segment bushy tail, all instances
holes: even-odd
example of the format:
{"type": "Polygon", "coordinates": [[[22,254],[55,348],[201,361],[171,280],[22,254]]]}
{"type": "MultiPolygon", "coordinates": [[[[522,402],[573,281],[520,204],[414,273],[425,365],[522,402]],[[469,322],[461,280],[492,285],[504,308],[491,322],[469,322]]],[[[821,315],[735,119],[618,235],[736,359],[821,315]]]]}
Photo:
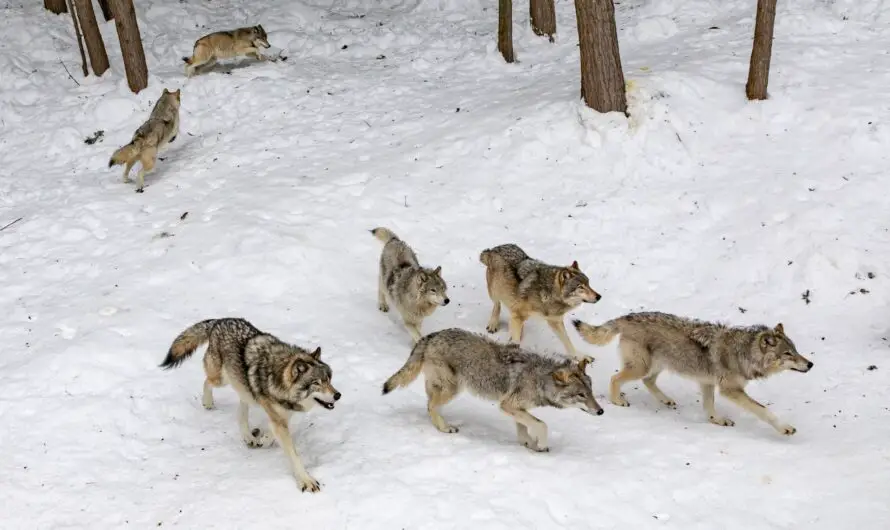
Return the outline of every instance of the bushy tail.
{"type": "Polygon", "coordinates": [[[173,342],[164,361],[161,363],[160,368],[167,369],[175,368],[191,356],[198,347],[209,340],[210,330],[217,319],[209,319],[197,323],[180,333],[173,342]]]}
{"type": "Polygon", "coordinates": [[[132,142],[116,150],[109,161],[108,168],[112,167],[116,165],[127,163],[136,158],[139,152],[138,147],[132,142]]]}
{"type": "Polygon", "coordinates": [[[593,326],[576,319],[572,323],[583,339],[587,342],[595,345],[602,346],[611,342],[620,332],[617,325],[617,321],[614,320],[607,322],[600,326],[593,326]]]}
{"type": "Polygon", "coordinates": [[[183,62],[189,65],[192,65],[192,58],[190,57],[182,57],[183,62]]]}
{"type": "Polygon", "coordinates": [[[415,345],[408,359],[402,368],[401,368],[384,383],[381,394],[386,395],[396,388],[408,386],[418,377],[423,367],[424,353],[430,338],[433,334],[424,337],[415,345]]]}
{"type": "Polygon", "coordinates": [[[394,239],[399,239],[394,232],[386,228],[379,227],[369,231],[379,240],[385,244],[394,239]]]}
{"type": "Polygon", "coordinates": [[[490,265],[491,249],[486,249],[481,252],[480,257],[480,262],[486,266],[487,267],[490,265]]]}

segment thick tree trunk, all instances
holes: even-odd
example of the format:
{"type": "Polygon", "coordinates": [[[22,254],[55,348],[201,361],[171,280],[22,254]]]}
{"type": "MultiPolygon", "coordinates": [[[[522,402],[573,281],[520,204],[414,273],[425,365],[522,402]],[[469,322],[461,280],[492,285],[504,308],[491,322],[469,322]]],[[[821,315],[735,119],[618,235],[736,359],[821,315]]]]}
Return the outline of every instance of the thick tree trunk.
{"type": "Polygon", "coordinates": [[[109,4],[109,0],[98,0],[98,3],[103,14],[105,21],[109,21],[113,19],[113,13],[109,4]]]}
{"type": "Polygon", "coordinates": [[[612,0],[575,0],[580,49],[581,73],[581,93],[586,105],[599,112],[621,112],[626,114],[627,108],[625,86],[619,51],[614,8],[612,0]]]}
{"type": "Polygon", "coordinates": [[[512,38],[512,0],[498,0],[498,48],[507,63],[512,63],[515,61],[512,38]]]}
{"type": "Polygon", "coordinates": [[[148,75],[144,52],[135,12],[132,0],[110,0],[111,6],[120,43],[129,87],[135,94],[147,87],[148,75]]]}
{"type": "Polygon", "coordinates": [[[101,76],[109,67],[109,63],[105,48],[95,15],[91,0],[74,0],[74,5],[83,35],[93,72],[97,76],[101,76]]]}
{"type": "Polygon", "coordinates": [[[556,32],[556,20],[554,0],[530,0],[530,22],[534,33],[540,36],[547,36],[550,42],[554,42],[554,36],[556,32]]]}
{"type": "Polygon", "coordinates": [[[88,77],[88,68],[83,44],[77,15],[71,0],[67,0],[68,4],[67,10],[70,12],[75,31],[76,39],[81,57],[82,71],[84,77],[88,77]]]}
{"type": "Polygon", "coordinates": [[[776,7],[777,0],[758,0],[753,44],[746,87],[746,95],[749,100],[765,100],[768,96],[767,92],[771,55],[776,7]]]}
{"type": "Polygon", "coordinates": [[[66,0],[44,0],[44,4],[45,8],[55,14],[67,13],[68,11],[66,3],[66,0]]]}

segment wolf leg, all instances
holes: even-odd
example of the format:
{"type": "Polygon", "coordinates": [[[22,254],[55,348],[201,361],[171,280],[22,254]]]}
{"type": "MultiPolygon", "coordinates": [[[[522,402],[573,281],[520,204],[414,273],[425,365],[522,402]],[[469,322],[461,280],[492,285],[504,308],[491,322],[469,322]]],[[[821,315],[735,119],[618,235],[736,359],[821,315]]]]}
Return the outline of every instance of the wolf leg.
{"type": "Polygon", "coordinates": [[[557,319],[547,319],[547,323],[562,343],[568,355],[576,360],[586,359],[590,362],[594,362],[594,358],[588,355],[579,355],[569,338],[565,328],[564,319],[561,317],[557,319]]]}
{"type": "Polygon", "coordinates": [[[255,448],[265,447],[272,444],[274,439],[270,434],[262,432],[259,428],[250,430],[249,423],[249,406],[245,401],[240,401],[238,411],[238,419],[239,429],[243,440],[248,447],[255,448]]]}
{"type": "Polygon", "coordinates": [[[652,373],[643,378],[643,383],[653,396],[665,405],[671,408],[676,408],[677,404],[674,400],[669,397],[656,385],[656,380],[661,371],[657,371],[652,373]]]}
{"type": "Polygon", "coordinates": [[[214,407],[214,402],[212,388],[217,387],[223,387],[221,364],[221,358],[216,351],[211,345],[204,354],[203,363],[206,377],[203,388],[202,404],[207,411],[214,407]]]}
{"type": "Polygon", "coordinates": [[[644,348],[633,342],[622,339],[619,343],[619,350],[622,360],[622,368],[617,374],[613,375],[610,381],[610,401],[617,406],[627,407],[629,404],[621,390],[622,385],[627,382],[644,378],[647,374],[649,370],[649,357],[644,348]]]}
{"type": "Polygon", "coordinates": [[[518,441],[524,446],[528,447],[534,444],[534,442],[530,436],[527,427],[523,424],[516,421],[516,425],[517,437],[518,441]]]}
{"type": "Polygon", "coordinates": [[[386,299],[386,295],[383,277],[382,275],[379,275],[378,284],[378,309],[382,312],[389,312],[389,307],[386,299]]]}
{"type": "Polygon", "coordinates": [[[516,344],[520,344],[523,332],[524,323],[527,317],[511,312],[509,325],[510,333],[510,341],[516,344]]]}
{"type": "Polygon", "coordinates": [[[505,401],[501,401],[500,406],[502,411],[513,418],[518,424],[522,424],[525,428],[530,438],[527,443],[520,442],[526,447],[537,452],[549,452],[547,427],[545,423],[534,416],[524,409],[518,408],[505,401]]]}
{"type": "Polygon", "coordinates": [[[305,491],[316,492],[320,491],[320,484],[305,470],[288,428],[288,418],[283,417],[267,404],[263,404],[263,407],[270,419],[270,427],[279,444],[283,449],[288,457],[290,462],[293,474],[300,483],[301,491],[305,491]]]}
{"type": "Polygon", "coordinates": [[[747,395],[743,389],[732,387],[721,387],[720,390],[722,395],[739,406],[752,413],[765,422],[771,425],[778,433],[786,435],[794,435],[797,429],[792,426],[787,424],[782,424],[779,419],[764,406],[747,395]]]}
{"type": "Polygon", "coordinates": [[[144,175],[154,169],[157,153],[157,148],[149,148],[143,152],[140,158],[141,166],[137,176],[139,180],[139,186],[136,191],[138,193],[142,193],[144,190],[144,175]]]}
{"type": "Polygon", "coordinates": [[[486,329],[489,333],[495,333],[498,331],[500,323],[499,320],[501,309],[501,303],[496,300],[493,302],[493,306],[490,318],[488,323],[486,329]]]}
{"type": "Polygon", "coordinates": [[[702,400],[704,409],[710,422],[722,426],[733,426],[734,422],[727,418],[719,416],[716,412],[715,405],[715,385],[709,384],[701,384],[702,400]]]}
{"type": "Polygon", "coordinates": [[[457,393],[458,389],[456,382],[434,375],[431,377],[427,373],[426,380],[426,390],[428,397],[428,413],[433,424],[440,432],[447,433],[454,433],[458,432],[458,428],[447,423],[440,414],[438,409],[452,400],[457,393]]]}
{"type": "Polygon", "coordinates": [[[132,168],[136,161],[134,160],[126,162],[123,173],[122,182],[125,183],[130,183],[131,179],[129,178],[129,174],[132,168]]]}
{"type": "Polygon", "coordinates": [[[412,322],[405,319],[404,323],[415,344],[423,337],[420,330],[421,322],[412,322]]]}

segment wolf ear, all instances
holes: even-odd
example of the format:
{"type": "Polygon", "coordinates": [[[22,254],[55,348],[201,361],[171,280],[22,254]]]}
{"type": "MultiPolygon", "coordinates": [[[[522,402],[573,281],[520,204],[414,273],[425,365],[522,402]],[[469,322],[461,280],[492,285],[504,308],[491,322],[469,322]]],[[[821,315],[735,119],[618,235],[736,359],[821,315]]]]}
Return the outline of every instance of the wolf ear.
{"type": "Polygon", "coordinates": [[[777,333],[781,335],[784,335],[784,328],[782,323],[778,323],[774,330],[777,333]]]}
{"type": "Polygon", "coordinates": [[[260,26],[259,23],[256,27],[259,31],[264,33],[265,31],[261,24],[260,26]]]}
{"type": "Polygon", "coordinates": [[[578,263],[575,259],[575,261],[573,261],[569,268],[576,270],[580,270],[580,268],[578,263]]]}
{"type": "Polygon", "coordinates": [[[321,347],[317,347],[314,351],[310,353],[310,356],[316,360],[320,359],[321,353],[321,347]]]}
{"type": "Polygon", "coordinates": [[[307,372],[309,368],[308,364],[302,361],[295,359],[291,364],[290,369],[289,369],[291,381],[297,381],[301,376],[307,372]]]}
{"type": "Polygon", "coordinates": [[[571,378],[571,374],[569,370],[563,369],[558,369],[552,373],[552,377],[557,384],[565,385],[568,384],[571,378]]]}
{"type": "Polygon", "coordinates": [[[433,273],[438,276],[440,276],[441,270],[441,266],[438,266],[434,269],[433,273]]]}
{"type": "Polygon", "coordinates": [[[583,373],[585,372],[586,368],[590,362],[590,358],[588,357],[583,357],[578,363],[578,369],[583,373]]]}
{"type": "Polygon", "coordinates": [[[569,278],[569,271],[566,269],[560,269],[556,275],[556,281],[558,286],[562,286],[569,278]]]}
{"type": "Polygon", "coordinates": [[[760,342],[760,346],[761,350],[765,350],[769,347],[773,347],[777,345],[778,341],[776,335],[771,332],[765,332],[761,337],[760,342]]]}
{"type": "Polygon", "coordinates": [[[163,94],[167,94],[171,92],[167,91],[169,90],[165,88],[163,90],[163,94]]]}

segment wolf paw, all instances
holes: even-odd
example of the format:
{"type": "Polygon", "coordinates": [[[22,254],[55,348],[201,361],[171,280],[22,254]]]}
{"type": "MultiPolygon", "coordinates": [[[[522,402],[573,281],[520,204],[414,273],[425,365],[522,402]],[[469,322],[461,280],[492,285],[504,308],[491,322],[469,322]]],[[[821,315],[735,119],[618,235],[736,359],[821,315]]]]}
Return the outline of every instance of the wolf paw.
{"type": "Polygon", "coordinates": [[[625,398],[623,392],[621,395],[615,396],[610,397],[610,402],[614,405],[622,407],[629,407],[629,402],[625,398]]]}
{"type": "Polygon", "coordinates": [[[545,445],[540,445],[532,440],[522,442],[522,445],[531,450],[535,452],[549,452],[549,447],[545,445]]]}
{"type": "Polygon", "coordinates": [[[300,479],[300,486],[302,492],[319,492],[321,488],[318,481],[311,477],[308,477],[304,479],[300,479]]]}
{"type": "Polygon", "coordinates": [[[443,427],[436,427],[439,431],[447,434],[451,434],[459,432],[459,428],[455,426],[445,424],[443,427]]]}
{"type": "Polygon", "coordinates": [[[782,434],[788,436],[794,435],[796,432],[796,428],[790,425],[783,425],[785,426],[780,426],[776,429],[782,434]]]}
{"type": "Polygon", "coordinates": [[[260,428],[256,428],[251,431],[251,437],[243,439],[246,445],[251,448],[259,448],[266,447],[274,443],[274,439],[269,434],[264,432],[260,428]]]}
{"type": "Polygon", "coordinates": [[[144,188],[140,187],[135,190],[136,193],[144,193],[144,188]]]}
{"type": "Polygon", "coordinates": [[[205,401],[201,403],[205,409],[206,410],[212,410],[215,408],[214,405],[213,401],[208,401],[210,402],[205,401]]]}
{"type": "Polygon", "coordinates": [[[677,404],[674,400],[670,399],[666,399],[668,400],[662,400],[661,402],[666,406],[672,409],[676,409],[677,408],[677,404]]]}
{"type": "Polygon", "coordinates": [[[730,427],[735,425],[733,420],[727,418],[716,416],[710,416],[709,421],[714,424],[720,426],[728,426],[730,427]]]}
{"type": "Polygon", "coordinates": [[[389,307],[388,304],[384,303],[379,303],[378,306],[379,311],[383,312],[385,313],[389,311],[389,307]]]}
{"type": "Polygon", "coordinates": [[[496,333],[499,329],[499,323],[497,323],[491,324],[491,323],[487,325],[486,330],[488,333],[492,333],[492,334],[496,333]]]}

